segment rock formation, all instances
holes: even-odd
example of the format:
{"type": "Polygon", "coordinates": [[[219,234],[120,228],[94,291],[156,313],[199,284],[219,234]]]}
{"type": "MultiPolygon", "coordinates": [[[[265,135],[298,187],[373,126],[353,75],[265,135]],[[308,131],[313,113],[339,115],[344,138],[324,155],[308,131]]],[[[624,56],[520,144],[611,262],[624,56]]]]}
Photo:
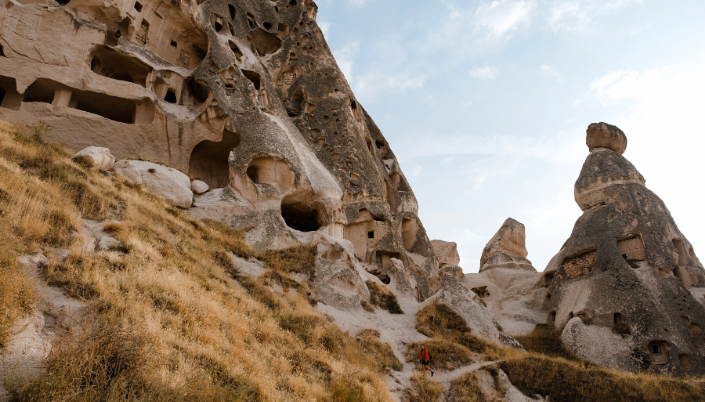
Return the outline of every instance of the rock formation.
{"type": "Polygon", "coordinates": [[[575,186],[575,200],[584,212],[576,223],[570,237],[548,265],[539,284],[548,288],[543,305],[550,322],[563,329],[562,338],[566,347],[577,356],[597,364],[634,371],[649,368],[678,375],[700,375],[705,372],[705,341],[702,327],[705,323],[704,292],[705,272],[686,237],[681,233],[661,199],[645,187],[645,180],[633,165],[620,154],[626,149],[626,135],[615,126],[601,123],[590,125],[587,131],[587,144],[591,151],[584,164],[575,186]]]}
{"type": "Polygon", "coordinates": [[[353,94],[316,23],[317,5],[311,0],[248,1],[234,0],[165,2],[160,0],[64,1],[0,1],[0,119],[29,124],[43,122],[51,127],[47,138],[77,150],[92,146],[108,148],[118,161],[115,169],[198,217],[219,219],[237,229],[247,229],[247,242],[258,251],[312,243],[312,231],[352,244],[354,262],[386,282],[397,258],[410,278],[415,298],[422,301],[437,291],[441,283],[439,265],[417,214],[418,204],[388,142],[353,94]]]}
{"type": "Polygon", "coordinates": [[[457,244],[453,242],[448,242],[441,240],[432,240],[431,244],[439,264],[441,273],[447,273],[454,277],[459,281],[461,281],[463,277],[463,273],[462,268],[458,265],[460,262],[460,258],[457,249],[457,244]]]}
{"type": "Polygon", "coordinates": [[[523,224],[511,218],[507,218],[496,234],[492,237],[485,247],[481,256],[480,263],[480,272],[495,268],[511,268],[536,271],[527,258],[528,253],[525,246],[525,228],[523,224]]]}

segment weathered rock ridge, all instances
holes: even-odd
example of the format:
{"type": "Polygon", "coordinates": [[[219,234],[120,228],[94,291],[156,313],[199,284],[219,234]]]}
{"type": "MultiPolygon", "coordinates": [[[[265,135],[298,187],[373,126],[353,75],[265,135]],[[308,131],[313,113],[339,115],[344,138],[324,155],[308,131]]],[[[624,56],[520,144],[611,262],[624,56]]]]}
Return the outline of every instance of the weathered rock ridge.
{"type": "Polygon", "coordinates": [[[481,256],[480,265],[480,272],[495,268],[508,268],[523,269],[535,271],[530,261],[526,258],[528,254],[525,244],[525,228],[523,224],[511,218],[507,218],[498,231],[486,245],[481,256]]]}
{"type": "Polygon", "coordinates": [[[657,370],[678,375],[699,375],[705,372],[705,341],[702,330],[705,320],[704,298],[705,272],[686,237],[679,230],[662,200],[645,186],[645,180],[633,165],[620,154],[626,149],[626,135],[616,127],[602,123],[590,125],[587,131],[587,141],[590,151],[575,185],[575,200],[584,212],[576,223],[570,237],[545,269],[540,285],[548,287],[544,307],[548,312],[548,320],[563,328],[564,345],[577,356],[597,364],[634,371],[650,367],[657,370]]]}

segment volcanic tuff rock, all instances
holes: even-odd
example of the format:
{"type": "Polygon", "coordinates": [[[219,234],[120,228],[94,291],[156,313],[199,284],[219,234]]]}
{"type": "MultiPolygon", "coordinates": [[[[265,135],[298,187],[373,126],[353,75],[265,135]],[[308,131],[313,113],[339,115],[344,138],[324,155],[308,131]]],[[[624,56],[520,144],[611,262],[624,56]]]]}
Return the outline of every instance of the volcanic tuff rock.
{"type": "Polygon", "coordinates": [[[627,144],[627,138],[623,131],[617,127],[603,122],[590,124],[587,131],[586,143],[591,153],[595,148],[605,148],[610,149],[620,154],[625,152],[627,144]]]}
{"type": "MultiPolygon", "coordinates": [[[[558,327],[564,327],[562,336],[565,346],[577,356],[597,364],[634,371],[650,367],[677,375],[700,375],[705,373],[705,340],[702,328],[705,323],[704,292],[705,272],[690,243],[680,231],[661,199],[644,186],[645,180],[632,164],[620,154],[626,146],[626,137],[618,128],[601,123],[588,127],[588,146],[598,127],[603,133],[605,128],[624,146],[616,150],[593,147],[575,184],[576,201],[584,212],[576,223],[570,237],[555,257],[551,260],[538,284],[548,289],[542,308],[548,313],[548,320],[558,327]]],[[[600,146],[610,145],[600,141],[600,146]]]]}
{"type": "Polygon", "coordinates": [[[413,280],[415,297],[424,301],[440,287],[439,265],[417,214],[418,204],[388,142],[353,94],[316,23],[317,5],[311,0],[272,1],[232,0],[166,2],[157,0],[65,1],[61,6],[49,2],[0,0],[0,90],[0,119],[33,124],[41,121],[52,127],[47,138],[77,149],[94,146],[108,148],[118,160],[165,165],[185,176],[168,191],[158,190],[167,180],[152,180],[155,173],[118,164],[116,170],[129,176],[200,218],[212,217],[239,229],[248,229],[246,241],[258,251],[312,243],[312,232],[324,233],[339,242],[351,242],[355,263],[383,279],[397,258],[413,280]],[[211,190],[192,200],[191,179],[205,182],[211,190]]]}
{"type": "Polygon", "coordinates": [[[75,154],[73,157],[74,158],[78,156],[85,156],[90,158],[93,163],[93,169],[102,171],[106,171],[112,169],[114,165],[115,161],[114,157],[107,148],[97,147],[92,146],[84,149],[75,154]]]}
{"type": "Polygon", "coordinates": [[[480,272],[495,268],[513,268],[531,270],[536,271],[527,258],[528,253],[525,246],[525,228],[523,224],[511,218],[507,218],[498,231],[486,245],[481,256],[480,265],[480,272]]]}

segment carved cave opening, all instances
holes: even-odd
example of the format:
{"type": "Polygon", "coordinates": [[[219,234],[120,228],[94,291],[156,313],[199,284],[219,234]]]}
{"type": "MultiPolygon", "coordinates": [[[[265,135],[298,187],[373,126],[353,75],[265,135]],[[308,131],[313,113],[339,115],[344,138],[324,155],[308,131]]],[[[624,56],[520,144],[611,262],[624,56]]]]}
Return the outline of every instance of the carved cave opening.
{"type": "Polygon", "coordinates": [[[214,25],[214,29],[218,32],[222,31],[223,27],[223,21],[222,17],[215,15],[213,17],[214,25]]]}
{"type": "Polygon", "coordinates": [[[170,88],[171,89],[168,89],[165,95],[163,100],[168,103],[176,104],[177,102],[176,94],[174,90],[170,88]]]}
{"type": "Polygon", "coordinates": [[[259,73],[249,70],[241,70],[244,76],[250,80],[253,84],[256,90],[259,90],[261,85],[261,81],[259,73]]]}
{"type": "Polygon", "coordinates": [[[22,102],[28,103],[33,102],[42,103],[46,103],[51,104],[53,101],[55,92],[55,88],[52,86],[51,81],[43,79],[39,79],[33,83],[25,90],[22,102]]]}
{"type": "Polygon", "coordinates": [[[299,89],[295,93],[291,99],[285,101],[285,107],[287,111],[288,116],[293,117],[299,116],[302,111],[304,103],[304,95],[303,90],[299,89]]]}
{"type": "Polygon", "coordinates": [[[319,215],[319,211],[309,203],[295,201],[288,198],[286,198],[282,201],[281,208],[281,213],[286,225],[293,229],[303,232],[309,232],[316,231],[320,228],[319,215]]]}
{"type": "Polygon", "coordinates": [[[251,37],[256,49],[259,54],[263,56],[269,54],[274,53],[280,49],[282,45],[281,39],[276,35],[268,32],[260,28],[258,28],[252,32],[251,37]]]}
{"type": "Polygon", "coordinates": [[[65,5],[69,4],[70,0],[56,0],[59,4],[60,5],[65,5]]]}
{"type": "Polygon", "coordinates": [[[621,334],[630,334],[630,328],[628,323],[625,317],[621,313],[615,312],[613,318],[613,327],[612,329],[614,333],[621,334]]]}
{"type": "Polygon", "coordinates": [[[16,89],[16,82],[15,78],[3,76],[0,76],[0,107],[15,110],[19,110],[21,105],[21,101],[22,97],[16,89]]]}
{"type": "Polygon", "coordinates": [[[235,8],[232,4],[228,4],[228,8],[231,20],[235,18],[236,13],[236,9],[235,8]]]}
{"type": "Polygon", "coordinates": [[[139,2],[135,2],[134,7],[134,8],[137,12],[141,12],[142,11],[142,7],[143,7],[141,3],[139,2]]]}
{"type": "Polygon", "coordinates": [[[3,46],[0,43],[0,57],[6,57],[6,55],[5,55],[3,46]]]}
{"type": "Polygon", "coordinates": [[[660,340],[656,340],[658,341],[653,341],[648,344],[648,350],[650,354],[652,363],[656,365],[661,365],[669,363],[670,357],[668,351],[667,342],[660,340]]]}
{"type": "Polygon", "coordinates": [[[242,60],[243,54],[241,50],[239,48],[234,42],[230,41],[228,43],[231,50],[239,62],[240,61],[242,60]]]}
{"type": "Polygon", "coordinates": [[[625,238],[617,238],[617,244],[618,250],[620,254],[629,265],[634,268],[638,268],[639,266],[638,262],[646,260],[646,251],[641,235],[637,234],[636,235],[632,235],[625,238]]]}
{"type": "Polygon", "coordinates": [[[197,178],[205,182],[211,188],[221,188],[229,185],[229,165],[228,160],[230,152],[240,144],[240,136],[236,133],[226,129],[223,132],[222,140],[218,142],[207,140],[201,141],[192,151],[189,163],[189,176],[193,179],[197,178]]]}
{"type": "Polygon", "coordinates": [[[690,358],[688,354],[682,353],[684,354],[679,354],[678,356],[681,366],[682,366],[687,369],[691,368],[692,366],[692,362],[691,364],[690,358]]]}
{"type": "Polygon", "coordinates": [[[100,45],[95,47],[91,53],[91,61],[90,66],[92,71],[97,74],[113,79],[122,81],[131,82],[146,87],[146,81],[152,70],[152,68],[135,57],[131,57],[123,54],[107,46],[100,45]]]}

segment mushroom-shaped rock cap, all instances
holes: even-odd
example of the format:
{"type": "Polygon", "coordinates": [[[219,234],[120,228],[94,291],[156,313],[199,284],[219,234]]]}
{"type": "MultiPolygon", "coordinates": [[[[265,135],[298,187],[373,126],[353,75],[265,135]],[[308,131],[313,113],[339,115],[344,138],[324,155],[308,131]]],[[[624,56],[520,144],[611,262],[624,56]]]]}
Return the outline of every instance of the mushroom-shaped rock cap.
{"type": "Polygon", "coordinates": [[[591,153],[596,148],[605,148],[610,149],[620,154],[625,152],[627,145],[627,138],[623,131],[617,127],[603,122],[598,123],[593,123],[588,126],[587,133],[586,143],[591,153]]]}

